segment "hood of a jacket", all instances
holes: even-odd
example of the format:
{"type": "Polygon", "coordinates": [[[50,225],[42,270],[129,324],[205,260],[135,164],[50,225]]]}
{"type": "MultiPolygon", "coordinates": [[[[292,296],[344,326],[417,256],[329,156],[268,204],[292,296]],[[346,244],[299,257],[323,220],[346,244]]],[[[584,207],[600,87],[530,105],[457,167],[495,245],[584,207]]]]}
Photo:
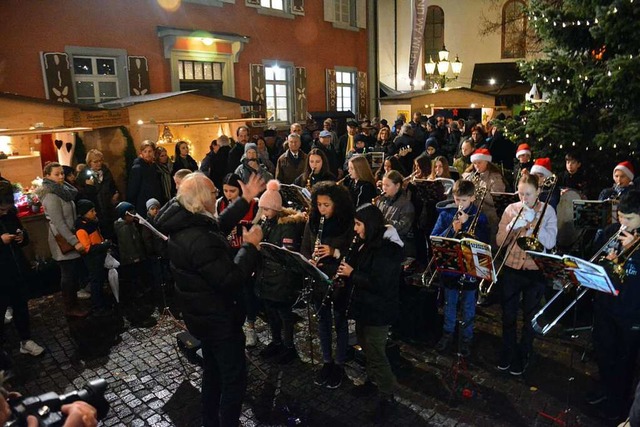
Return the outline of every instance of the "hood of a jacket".
{"type": "Polygon", "coordinates": [[[396,244],[401,247],[404,247],[404,244],[399,235],[397,231],[394,227],[390,225],[386,225],[385,227],[385,231],[383,235],[383,239],[387,240],[396,244]]]}
{"type": "Polygon", "coordinates": [[[202,214],[195,214],[188,211],[174,198],[167,203],[160,211],[157,216],[155,222],[159,230],[166,234],[171,234],[187,228],[202,226],[213,226],[217,227],[216,221],[212,218],[202,214]]]}
{"type": "Polygon", "coordinates": [[[307,219],[304,213],[291,208],[283,208],[281,213],[283,214],[278,218],[278,224],[305,223],[307,219]]]}

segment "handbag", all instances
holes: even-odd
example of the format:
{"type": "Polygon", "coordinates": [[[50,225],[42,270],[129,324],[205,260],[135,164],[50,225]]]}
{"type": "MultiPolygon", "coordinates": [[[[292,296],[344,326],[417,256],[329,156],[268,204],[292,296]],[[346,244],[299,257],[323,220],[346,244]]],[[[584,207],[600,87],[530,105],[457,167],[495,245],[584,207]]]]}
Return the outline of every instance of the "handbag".
{"type": "Polygon", "coordinates": [[[63,255],[75,250],[75,247],[69,243],[68,242],[61,234],[55,234],[54,237],[56,242],[60,249],[63,255]]]}

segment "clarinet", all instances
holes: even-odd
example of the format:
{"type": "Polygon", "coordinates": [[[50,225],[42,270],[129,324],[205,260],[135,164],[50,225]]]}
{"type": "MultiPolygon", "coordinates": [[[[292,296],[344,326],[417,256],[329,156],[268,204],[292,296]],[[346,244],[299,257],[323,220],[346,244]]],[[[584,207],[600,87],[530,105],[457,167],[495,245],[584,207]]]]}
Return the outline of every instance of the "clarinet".
{"type": "Polygon", "coordinates": [[[263,234],[263,239],[267,236],[270,230],[270,227],[268,223],[267,225],[268,219],[265,214],[261,216],[261,217],[256,224],[262,228],[263,234]]]}
{"type": "MultiPolygon", "coordinates": [[[[317,247],[321,245],[321,243],[323,231],[325,219],[325,218],[324,214],[320,219],[319,226],[316,238],[314,245],[314,252],[317,247]]],[[[321,258],[317,255],[313,255],[312,259],[316,262],[321,258]]]]}
{"type": "MultiPolygon", "coordinates": [[[[327,290],[323,298],[322,302],[323,306],[327,301],[328,302],[332,293],[336,289],[345,287],[345,279],[337,274],[337,270],[335,274],[332,278],[331,283],[327,286],[327,290]]],[[[338,266],[344,261],[346,261],[350,258],[354,248],[358,242],[358,235],[356,234],[353,239],[348,249],[344,255],[340,259],[338,266]]],[[[353,290],[350,295],[350,299],[353,292],[353,290]]]]}
{"type": "MultiPolygon", "coordinates": [[[[349,314],[352,301],[355,289],[355,285],[352,284],[351,290],[350,290],[347,302],[346,310],[345,311],[345,315],[348,316],[349,314]]],[[[359,239],[358,240],[358,235],[356,234],[345,258],[346,260],[351,254],[353,249],[356,245],[359,239]]]]}

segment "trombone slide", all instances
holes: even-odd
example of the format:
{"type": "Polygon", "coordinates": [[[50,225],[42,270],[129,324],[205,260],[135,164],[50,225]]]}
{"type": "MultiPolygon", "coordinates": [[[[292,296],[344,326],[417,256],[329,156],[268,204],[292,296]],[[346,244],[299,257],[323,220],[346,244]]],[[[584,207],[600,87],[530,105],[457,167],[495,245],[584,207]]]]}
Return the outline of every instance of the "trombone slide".
{"type": "Polygon", "coordinates": [[[545,336],[560,320],[587,292],[589,288],[582,289],[575,299],[573,299],[569,305],[553,320],[546,325],[542,326],[538,323],[538,319],[548,308],[567,288],[566,285],[564,288],[559,290],[536,314],[533,318],[531,322],[532,327],[536,333],[545,336]]]}

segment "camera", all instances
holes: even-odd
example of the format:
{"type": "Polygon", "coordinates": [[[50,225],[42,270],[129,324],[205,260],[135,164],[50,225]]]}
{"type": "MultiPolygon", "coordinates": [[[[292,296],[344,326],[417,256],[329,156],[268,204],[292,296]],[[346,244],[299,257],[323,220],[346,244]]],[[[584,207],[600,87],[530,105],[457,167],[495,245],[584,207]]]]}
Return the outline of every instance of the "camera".
{"type": "Polygon", "coordinates": [[[8,402],[11,408],[12,414],[12,418],[4,424],[4,427],[27,427],[27,416],[35,416],[38,420],[39,427],[55,427],[62,426],[65,421],[65,416],[59,411],[63,405],[72,403],[78,401],[83,401],[93,406],[97,411],[97,416],[99,420],[103,419],[109,411],[109,405],[104,396],[107,386],[106,380],[102,379],[97,379],[89,382],[81,389],[73,391],[67,394],[59,395],[54,392],[48,392],[37,396],[29,397],[20,397],[16,399],[10,399],[8,402]]]}

